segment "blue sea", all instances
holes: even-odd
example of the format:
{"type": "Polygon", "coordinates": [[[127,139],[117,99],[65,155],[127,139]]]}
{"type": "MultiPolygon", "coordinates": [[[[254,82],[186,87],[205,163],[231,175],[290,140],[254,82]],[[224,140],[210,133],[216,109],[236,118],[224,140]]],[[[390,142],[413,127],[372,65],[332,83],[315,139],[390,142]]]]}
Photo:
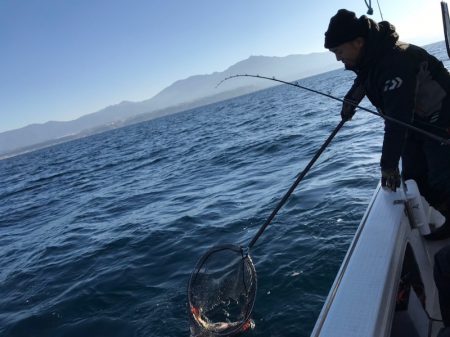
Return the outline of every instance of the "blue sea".
{"type": "MultiPolygon", "coordinates": [[[[187,283],[197,260],[211,246],[222,243],[247,244],[340,120],[340,103],[291,86],[281,85],[240,97],[46,148],[0,161],[0,335],[9,337],[72,336],[117,337],[140,336],[189,336],[187,309],[187,283]]],[[[257,326],[245,336],[309,336],[343,258],[379,179],[379,162],[384,124],[380,118],[359,110],[353,120],[345,124],[251,251],[258,277],[258,291],[252,316],[257,326]]],[[[301,80],[300,84],[342,98],[353,82],[353,74],[341,69],[301,80]]],[[[444,59],[444,46],[433,44],[433,51],[444,59]]]]}

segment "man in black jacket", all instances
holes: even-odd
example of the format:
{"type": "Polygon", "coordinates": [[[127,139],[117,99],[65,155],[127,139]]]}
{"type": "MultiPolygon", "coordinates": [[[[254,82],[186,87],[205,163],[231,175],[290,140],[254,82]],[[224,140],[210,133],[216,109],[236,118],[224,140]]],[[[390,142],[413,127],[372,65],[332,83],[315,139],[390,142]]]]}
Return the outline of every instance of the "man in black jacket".
{"type": "MultiPolygon", "coordinates": [[[[352,87],[346,96],[341,113],[342,118],[351,119],[355,111],[354,104],[358,104],[365,95],[382,114],[410,124],[444,138],[450,138],[450,75],[442,63],[422,48],[399,41],[394,27],[387,21],[378,23],[364,16],[357,18],[353,12],[341,8],[331,19],[325,37],[325,47],[335,54],[337,60],[343,62],[346,69],[354,71],[357,76],[352,87]]],[[[450,146],[446,146],[420,133],[412,131],[389,120],[385,120],[385,129],[381,160],[382,187],[395,191],[400,185],[399,160],[402,159],[402,175],[404,180],[415,179],[423,196],[436,208],[440,210],[448,219],[450,214],[450,146]]]]}

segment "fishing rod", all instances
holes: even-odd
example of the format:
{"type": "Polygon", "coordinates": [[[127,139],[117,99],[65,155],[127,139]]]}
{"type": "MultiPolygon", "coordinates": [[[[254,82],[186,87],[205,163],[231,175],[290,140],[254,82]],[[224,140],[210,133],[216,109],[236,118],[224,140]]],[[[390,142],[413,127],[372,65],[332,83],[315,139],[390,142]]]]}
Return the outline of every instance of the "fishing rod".
{"type": "Polygon", "coordinates": [[[370,109],[361,106],[351,101],[347,100],[341,99],[332,95],[313,89],[301,85],[297,82],[289,82],[277,79],[277,78],[258,75],[244,74],[237,74],[225,78],[216,85],[216,88],[226,81],[233,78],[242,77],[249,77],[265,79],[289,85],[312,92],[335,100],[345,103],[349,104],[355,107],[380,117],[384,119],[395,123],[403,126],[414,131],[421,133],[441,143],[441,145],[450,145],[450,139],[446,139],[407,123],[386,115],[382,114],[370,109]]]}
{"type": "Polygon", "coordinates": [[[255,235],[250,243],[249,242],[248,248],[250,249],[255,243],[262,234],[266,228],[272,221],[278,212],[283,206],[298,185],[306,175],[317,160],[323,152],[328,146],[338,132],[342,127],[346,121],[342,119],[340,122],[315,154],[314,156],[307,165],[302,172],[298,174],[295,182],[291,186],[272,212],[266,221],[255,235]]]}

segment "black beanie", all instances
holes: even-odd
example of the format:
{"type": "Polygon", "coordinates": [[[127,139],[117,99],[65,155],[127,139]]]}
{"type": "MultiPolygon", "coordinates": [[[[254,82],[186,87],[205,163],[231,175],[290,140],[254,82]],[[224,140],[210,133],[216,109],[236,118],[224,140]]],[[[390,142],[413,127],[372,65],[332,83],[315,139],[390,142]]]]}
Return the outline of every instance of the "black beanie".
{"type": "Polygon", "coordinates": [[[328,29],[325,33],[325,42],[324,46],[328,49],[336,47],[343,43],[351,41],[358,37],[365,37],[367,30],[366,26],[364,23],[364,17],[357,18],[354,12],[349,11],[345,9],[340,9],[335,16],[331,17],[328,29]]]}

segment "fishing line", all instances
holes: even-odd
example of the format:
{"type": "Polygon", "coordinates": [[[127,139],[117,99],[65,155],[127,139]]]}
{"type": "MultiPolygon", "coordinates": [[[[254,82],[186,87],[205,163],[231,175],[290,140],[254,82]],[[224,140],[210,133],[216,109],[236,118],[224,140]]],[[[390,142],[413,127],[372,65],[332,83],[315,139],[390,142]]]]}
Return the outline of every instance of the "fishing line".
{"type": "Polygon", "coordinates": [[[268,77],[259,75],[243,74],[237,74],[225,78],[216,85],[216,88],[226,81],[233,78],[242,77],[249,77],[265,79],[289,85],[305,90],[336,100],[340,102],[349,104],[355,107],[380,117],[384,119],[395,123],[412,130],[420,133],[424,135],[441,143],[441,145],[450,145],[450,139],[446,139],[412,125],[389,116],[382,114],[370,109],[361,106],[349,100],[345,100],[323,92],[300,85],[297,81],[295,82],[289,82],[278,79],[274,77],[268,77]]]}

